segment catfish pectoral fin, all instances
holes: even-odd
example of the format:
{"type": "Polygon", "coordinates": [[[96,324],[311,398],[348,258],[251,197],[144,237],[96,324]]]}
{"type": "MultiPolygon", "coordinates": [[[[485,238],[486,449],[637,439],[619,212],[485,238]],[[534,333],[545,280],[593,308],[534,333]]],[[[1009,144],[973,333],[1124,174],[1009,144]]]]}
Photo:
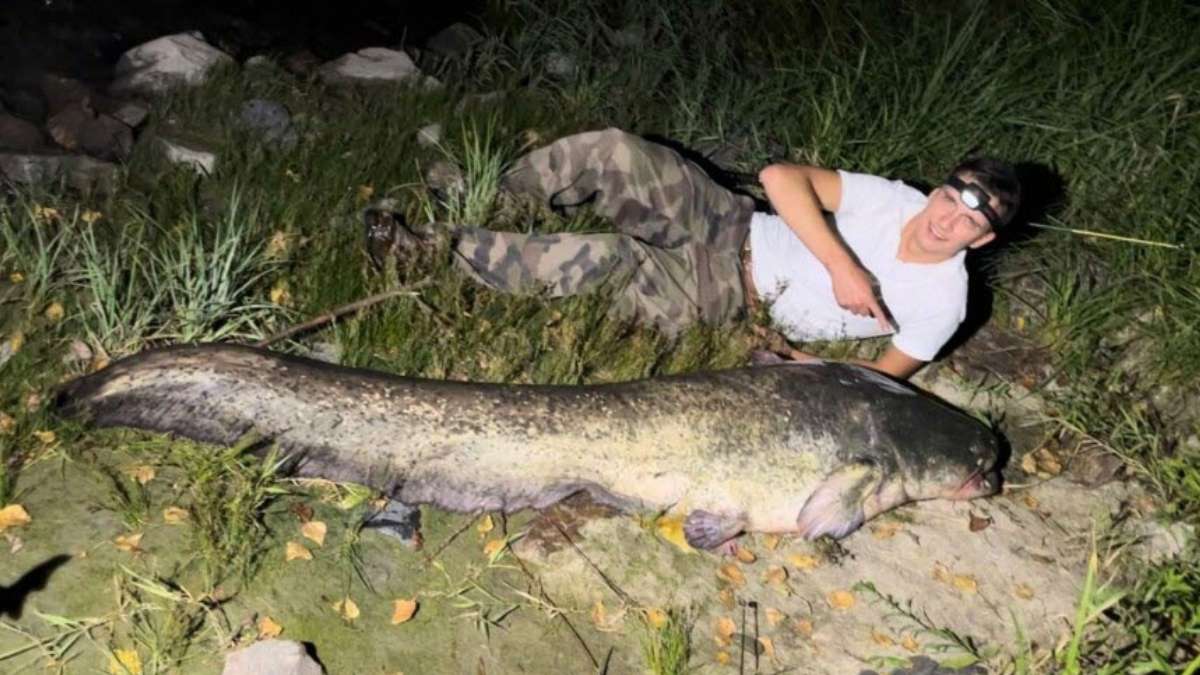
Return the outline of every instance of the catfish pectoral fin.
{"type": "Polygon", "coordinates": [[[811,539],[826,535],[839,539],[858,529],[865,520],[864,501],[879,488],[883,475],[874,463],[864,461],[851,463],[832,473],[808,498],[797,519],[797,531],[806,538],[811,539]]]}
{"type": "Polygon", "coordinates": [[[742,533],[746,526],[745,520],[741,518],[723,516],[702,510],[693,510],[688,514],[683,526],[684,534],[688,544],[695,548],[702,549],[712,549],[717,547],[742,533]]]}

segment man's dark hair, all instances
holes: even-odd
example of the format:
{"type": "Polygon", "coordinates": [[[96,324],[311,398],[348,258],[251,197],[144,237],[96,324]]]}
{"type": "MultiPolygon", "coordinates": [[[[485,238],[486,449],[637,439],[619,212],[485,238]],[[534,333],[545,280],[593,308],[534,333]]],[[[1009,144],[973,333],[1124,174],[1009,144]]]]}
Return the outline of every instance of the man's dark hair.
{"type": "Polygon", "coordinates": [[[956,166],[950,175],[962,177],[966,174],[973,176],[975,182],[997,198],[1000,203],[999,214],[1001,225],[1008,224],[1019,208],[1021,201],[1021,186],[1013,166],[1000,160],[986,157],[978,157],[965,160],[956,166]]]}

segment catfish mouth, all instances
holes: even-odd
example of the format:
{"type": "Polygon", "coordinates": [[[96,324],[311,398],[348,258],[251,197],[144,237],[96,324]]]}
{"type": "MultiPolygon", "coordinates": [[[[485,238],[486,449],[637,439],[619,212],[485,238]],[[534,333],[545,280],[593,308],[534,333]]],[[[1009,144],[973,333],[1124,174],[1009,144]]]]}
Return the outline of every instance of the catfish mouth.
{"type": "Polygon", "coordinates": [[[978,468],[948,497],[953,500],[966,500],[995,494],[999,488],[999,474],[994,470],[986,470],[982,468],[978,468]]]}

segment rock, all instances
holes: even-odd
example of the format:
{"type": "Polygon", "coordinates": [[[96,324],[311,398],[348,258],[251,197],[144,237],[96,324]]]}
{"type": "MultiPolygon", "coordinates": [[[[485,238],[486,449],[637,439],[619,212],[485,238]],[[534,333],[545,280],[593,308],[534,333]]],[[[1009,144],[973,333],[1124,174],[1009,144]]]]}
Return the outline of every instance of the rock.
{"type": "Polygon", "coordinates": [[[274,62],[268,57],[264,55],[256,55],[250,57],[244,61],[243,66],[248,69],[271,69],[275,67],[274,62]]]}
{"type": "Polygon", "coordinates": [[[133,136],[131,128],[115,118],[97,112],[89,107],[87,99],[70,104],[47,121],[47,128],[52,138],[63,148],[73,151],[80,151],[104,160],[123,160],[129,156],[133,145],[133,136]]]}
{"type": "Polygon", "coordinates": [[[0,91],[0,98],[7,112],[35,123],[40,123],[46,119],[48,112],[47,104],[41,95],[24,89],[6,89],[0,91]]]}
{"type": "Polygon", "coordinates": [[[439,160],[432,163],[425,172],[424,176],[426,184],[432,192],[440,197],[445,198],[453,194],[465,191],[465,178],[462,171],[457,165],[445,160],[439,160]]]}
{"type": "Polygon", "coordinates": [[[574,76],[578,70],[578,66],[574,58],[567,54],[556,51],[552,51],[545,56],[544,63],[544,67],[547,73],[555,77],[566,78],[574,76]]]}
{"type": "Polygon", "coordinates": [[[0,113],[0,150],[23,152],[34,151],[44,146],[44,136],[36,125],[17,117],[11,115],[0,113]]]}
{"type": "Polygon", "coordinates": [[[313,359],[327,363],[336,364],[340,364],[342,355],[342,348],[337,342],[321,341],[312,345],[309,351],[308,356],[313,359]]]}
{"type": "Polygon", "coordinates": [[[436,146],[440,141],[442,137],[442,126],[438,123],[433,123],[420,128],[417,133],[417,142],[419,147],[426,148],[436,146]]]}
{"type": "Polygon", "coordinates": [[[448,26],[427,40],[425,45],[426,49],[440,56],[451,58],[465,54],[485,38],[474,28],[460,22],[448,26]]]}
{"type": "Polygon", "coordinates": [[[165,158],[171,163],[189,166],[199,173],[205,175],[211,175],[215,169],[216,157],[214,153],[193,145],[186,145],[182,142],[159,137],[158,141],[163,150],[165,158]]]}
{"type": "Polygon", "coordinates": [[[246,648],[227,654],[222,675],[323,675],[324,669],[307,654],[303,645],[296,641],[272,639],[260,641],[246,648]]]}
{"type": "Polygon", "coordinates": [[[372,47],[348,54],[321,66],[319,70],[321,78],[328,83],[335,84],[406,82],[421,80],[423,76],[411,58],[405,52],[377,47],[372,47]]]}
{"type": "Polygon", "coordinates": [[[132,129],[139,127],[148,116],[149,112],[147,108],[135,102],[106,99],[111,104],[105,107],[97,106],[98,110],[107,114],[132,129]]]}
{"type": "Polygon", "coordinates": [[[54,152],[43,152],[39,153],[0,153],[0,173],[9,181],[23,185],[40,185],[55,180],[62,174],[64,161],[68,156],[62,153],[54,152]]]}
{"type": "Polygon", "coordinates": [[[420,532],[421,514],[419,507],[392,500],[388,500],[382,509],[364,518],[363,528],[397,539],[411,549],[420,549],[423,543],[420,532]]]}
{"type": "Polygon", "coordinates": [[[1195,539],[1195,527],[1189,524],[1180,522],[1164,524],[1151,520],[1146,520],[1136,525],[1136,530],[1139,537],[1138,547],[1143,553],[1142,557],[1147,561],[1153,564],[1176,558],[1184,552],[1195,539]]]}
{"type": "Polygon", "coordinates": [[[48,115],[52,117],[57,114],[81,102],[89,100],[94,94],[90,87],[78,80],[64,76],[47,73],[41,78],[40,85],[42,93],[48,106],[48,115]]]}
{"type": "Polygon", "coordinates": [[[216,66],[235,62],[230,56],[205,42],[197,33],[181,33],[156,39],[128,50],[120,57],[115,70],[116,79],[109,90],[116,92],[154,95],[163,93],[177,86],[196,85],[203,81],[216,66]]]}
{"type": "Polygon", "coordinates": [[[263,142],[273,145],[289,148],[294,145],[298,137],[292,126],[291,117],[286,107],[276,102],[264,99],[251,99],[243,104],[239,117],[239,122],[242,127],[258,134],[263,142]]]}
{"type": "Polygon", "coordinates": [[[1116,479],[1124,467],[1124,461],[1112,454],[1104,452],[1091,452],[1072,459],[1067,468],[1066,477],[1073,482],[1089,487],[1097,487],[1116,479]]]}
{"type": "Polygon", "coordinates": [[[78,363],[90,363],[94,357],[93,352],[88,344],[79,339],[73,339],[69,345],[68,351],[63,357],[62,362],[66,365],[72,365],[78,363]]]}
{"type": "Polygon", "coordinates": [[[112,163],[98,160],[84,155],[72,155],[63,164],[64,177],[68,186],[80,192],[110,194],[115,191],[118,175],[118,167],[112,163]]]}
{"type": "Polygon", "coordinates": [[[315,71],[321,64],[320,59],[310,51],[303,50],[292,54],[287,57],[284,62],[285,69],[298,76],[305,77],[315,71]]]}

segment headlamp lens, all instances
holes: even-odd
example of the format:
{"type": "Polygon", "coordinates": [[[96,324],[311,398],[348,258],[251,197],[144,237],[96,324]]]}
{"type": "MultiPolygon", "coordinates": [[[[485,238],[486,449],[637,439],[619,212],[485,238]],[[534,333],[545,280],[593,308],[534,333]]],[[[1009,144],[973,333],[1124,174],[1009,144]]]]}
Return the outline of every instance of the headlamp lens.
{"type": "Polygon", "coordinates": [[[957,176],[952,175],[946,180],[946,184],[960,192],[960,199],[969,209],[977,211],[984,215],[990,226],[995,227],[1000,223],[999,217],[990,205],[990,195],[977,183],[964,181],[957,176]]]}

